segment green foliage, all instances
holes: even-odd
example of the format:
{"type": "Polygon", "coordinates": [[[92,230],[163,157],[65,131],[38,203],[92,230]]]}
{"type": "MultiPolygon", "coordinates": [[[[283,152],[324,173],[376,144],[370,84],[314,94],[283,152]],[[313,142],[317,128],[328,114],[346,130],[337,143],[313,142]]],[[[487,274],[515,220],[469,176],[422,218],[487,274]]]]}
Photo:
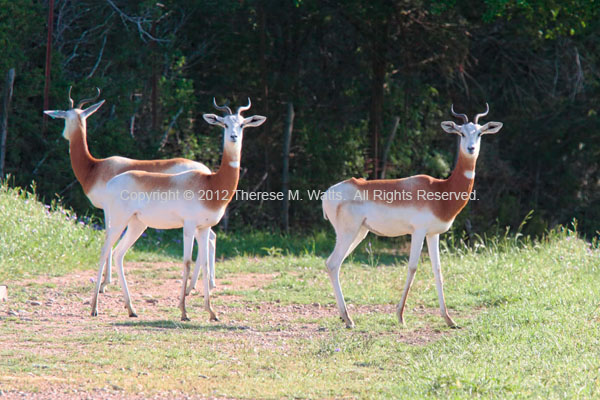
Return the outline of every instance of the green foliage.
{"type": "Polygon", "coordinates": [[[588,26],[598,15],[598,5],[592,0],[571,0],[567,1],[545,0],[485,0],[487,8],[483,18],[489,21],[497,17],[517,18],[522,16],[537,28],[542,36],[547,39],[554,39],[561,36],[571,36],[584,32],[588,26]]]}
{"type": "MultiPolygon", "coordinates": [[[[67,88],[72,85],[75,99],[90,96],[97,85],[107,102],[88,122],[89,151],[98,158],[114,155],[148,159],[184,156],[218,169],[222,142],[219,130],[204,123],[201,114],[212,111],[212,97],[236,107],[252,97],[254,113],[267,115],[267,123],[244,138],[242,190],[281,190],[282,139],[287,103],[293,102],[295,113],[290,159],[290,188],[301,191],[322,189],[351,176],[367,176],[372,168],[373,127],[380,124],[379,149],[384,147],[395,117],[401,121],[388,158],[387,177],[394,178],[423,173],[442,178],[449,174],[455,159],[455,140],[440,129],[439,122],[450,119],[449,104],[471,116],[490,103],[490,119],[505,122],[497,137],[484,137],[475,186],[481,200],[470,204],[455,225],[461,231],[468,219],[475,233],[491,232],[506,225],[517,226],[529,209],[537,210],[529,227],[538,234],[557,224],[579,218],[581,231],[593,235],[600,220],[600,140],[600,119],[597,107],[600,96],[600,49],[598,7],[594,1],[525,0],[364,2],[276,1],[113,1],[56,1],[50,108],[65,108],[67,88]]],[[[12,66],[18,71],[8,120],[7,169],[18,186],[25,187],[36,180],[38,195],[48,203],[58,195],[80,214],[101,214],[89,204],[71,171],[67,144],[61,136],[63,121],[49,121],[45,132],[41,116],[47,3],[0,0],[0,79],[12,66]]],[[[230,207],[229,229],[278,229],[280,218],[280,202],[237,202],[230,207]]],[[[308,200],[290,203],[291,227],[305,232],[326,227],[319,206],[308,200]]]]}

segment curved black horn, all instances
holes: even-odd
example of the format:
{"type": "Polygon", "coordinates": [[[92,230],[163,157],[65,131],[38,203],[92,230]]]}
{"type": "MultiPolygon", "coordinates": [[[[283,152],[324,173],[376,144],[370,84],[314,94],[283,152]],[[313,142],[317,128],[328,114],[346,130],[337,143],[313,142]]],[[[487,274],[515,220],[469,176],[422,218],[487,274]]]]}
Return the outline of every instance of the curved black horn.
{"type": "Polygon", "coordinates": [[[74,102],[71,96],[71,94],[72,86],[69,86],[68,94],[69,104],[69,109],[73,109],[74,107],[74,102]]]}
{"type": "Polygon", "coordinates": [[[217,110],[227,112],[230,116],[232,113],[232,112],[230,108],[226,105],[222,106],[219,106],[216,102],[216,100],[213,96],[213,104],[214,106],[217,110]]]}
{"type": "Polygon", "coordinates": [[[101,90],[97,87],[96,87],[97,93],[95,97],[83,99],[78,102],[77,108],[81,109],[83,106],[84,105],[90,102],[94,101],[99,98],[101,90]]]}
{"type": "Polygon", "coordinates": [[[240,106],[237,111],[238,116],[241,112],[245,111],[251,108],[251,101],[249,97],[248,98],[248,104],[245,106],[240,106]]]}
{"type": "Polygon", "coordinates": [[[462,118],[464,123],[466,124],[468,122],[468,118],[466,114],[459,114],[455,112],[453,108],[453,103],[451,106],[451,112],[453,116],[460,118],[462,118]]]}
{"type": "Polygon", "coordinates": [[[476,114],[476,116],[474,118],[474,123],[477,124],[480,117],[482,117],[486,116],[489,112],[489,106],[487,102],[486,103],[486,111],[484,113],[476,114]]]}

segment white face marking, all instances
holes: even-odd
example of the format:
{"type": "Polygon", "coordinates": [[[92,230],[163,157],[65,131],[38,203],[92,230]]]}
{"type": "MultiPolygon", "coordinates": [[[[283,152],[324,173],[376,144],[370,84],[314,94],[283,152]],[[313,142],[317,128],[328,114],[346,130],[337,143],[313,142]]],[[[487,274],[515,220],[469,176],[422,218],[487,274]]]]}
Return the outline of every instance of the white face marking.
{"type": "Polygon", "coordinates": [[[467,170],[468,171],[464,171],[464,176],[468,179],[474,179],[475,175],[475,171],[471,171],[467,170]]]}
{"type": "Polygon", "coordinates": [[[225,125],[225,138],[224,136],[225,143],[231,142],[232,143],[241,142],[243,134],[243,126],[244,118],[236,113],[232,115],[228,115],[223,118],[223,121],[225,125]]]}
{"type": "Polygon", "coordinates": [[[80,118],[81,109],[71,109],[67,111],[67,116],[65,119],[65,126],[63,132],[63,137],[70,141],[72,133],[75,129],[77,129],[80,123],[85,127],[85,119],[80,118]]]}
{"type": "Polygon", "coordinates": [[[461,126],[460,127],[461,138],[460,145],[461,151],[466,155],[470,157],[477,157],[479,152],[480,145],[481,131],[481,126],[470,122],[461,126]]]}

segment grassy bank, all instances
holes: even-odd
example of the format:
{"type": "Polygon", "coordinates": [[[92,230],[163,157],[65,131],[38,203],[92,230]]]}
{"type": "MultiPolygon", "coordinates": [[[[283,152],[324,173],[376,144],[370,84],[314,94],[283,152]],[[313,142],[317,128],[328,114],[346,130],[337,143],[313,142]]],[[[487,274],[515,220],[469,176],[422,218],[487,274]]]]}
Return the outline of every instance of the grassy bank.
{"type": "MultiPolygon", "coordinates": [[[[192,322],[180,323],[176,302],[180,263],[164,265],[143,260],[151,255],[152,235],[135,256],[143,261],[128,264],[127,271],[139,318],[127,319],[116,284],[101,299],[100,318],[88,318],[89,306],[83,302],[93,288],[86,275],[93,276],[93,268],[65,276],[61,283],[11,280],[12,299],[0,306],[0,388],[6,392],[21,391],[44,393],[54,390],[77,397],[84,393],[95,398],[109,392],[124,397],[140,394],[177,398],[184,394],[232,398],[591,398],[600,397],[600,252],[596,243],[585,242],[570,229],[557,229],[538,241],[511,238],[489,239],[472,249],[457,247],[442,252],[447,305],[462,329],[449,330],[438,314],[435,286],[428,259],[423,256],[408,302],[406,327],[399,326],[393,313],[406,277],[406,259],[400,254],[386,253],[378,241],[373,255],[364,251],[343,265],[341,282],[357,328],[347,331],[340,322],[321,252],[307,250],[327,243],[312,245],[312,239],[297,243],[297,250],[286,250],[285,242],[270,241],[267,250],[245,251],[251,240],[240,246],[217,265],[218,286],[212,301],[222,321],[209,324],[198,293],[190,297],[188,304],[192,322]],[[41,301],[42,306],[30,306],[32,298],[41,301]],[[7,316],[9,309],[25,312],[7,316]]],[[[54,239],[70,238],[81,247],[88,235],[90,258],[96,255],[98,233],[30,207],[31,199],[20,212],[1,211],[12,218],[22,218],[18,232],[27,239],[27,215],[35,212],[47,219],[57,218],[63,228],[45,233],[45,241],[29,242],[24,249],[14,248],[15,257],[25,258],[20,251],[34,251],[40,255],[12,276],[33,276],[44,259],[59,260],[69,248],[59,251],[54,239]]],[[[64,263],[76,270],[88,261],[80,249],[64,263]]],[[[222,247],[235,246],[234,236],[222,240],[222,247]]],[[[15,193],[18,202],[25,203],[28,197],[15,193]]]]}

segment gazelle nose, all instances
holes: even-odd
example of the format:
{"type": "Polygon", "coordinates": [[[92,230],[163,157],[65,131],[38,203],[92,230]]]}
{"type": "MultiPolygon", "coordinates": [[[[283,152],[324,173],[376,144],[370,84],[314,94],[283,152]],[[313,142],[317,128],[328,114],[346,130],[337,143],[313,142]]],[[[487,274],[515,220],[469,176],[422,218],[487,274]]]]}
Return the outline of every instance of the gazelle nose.
{"type": "Polygon", "coordinates": [[[467,148],[469,152],[473,153],[475,149],[475,146],[470,146],[467,148]]]}

